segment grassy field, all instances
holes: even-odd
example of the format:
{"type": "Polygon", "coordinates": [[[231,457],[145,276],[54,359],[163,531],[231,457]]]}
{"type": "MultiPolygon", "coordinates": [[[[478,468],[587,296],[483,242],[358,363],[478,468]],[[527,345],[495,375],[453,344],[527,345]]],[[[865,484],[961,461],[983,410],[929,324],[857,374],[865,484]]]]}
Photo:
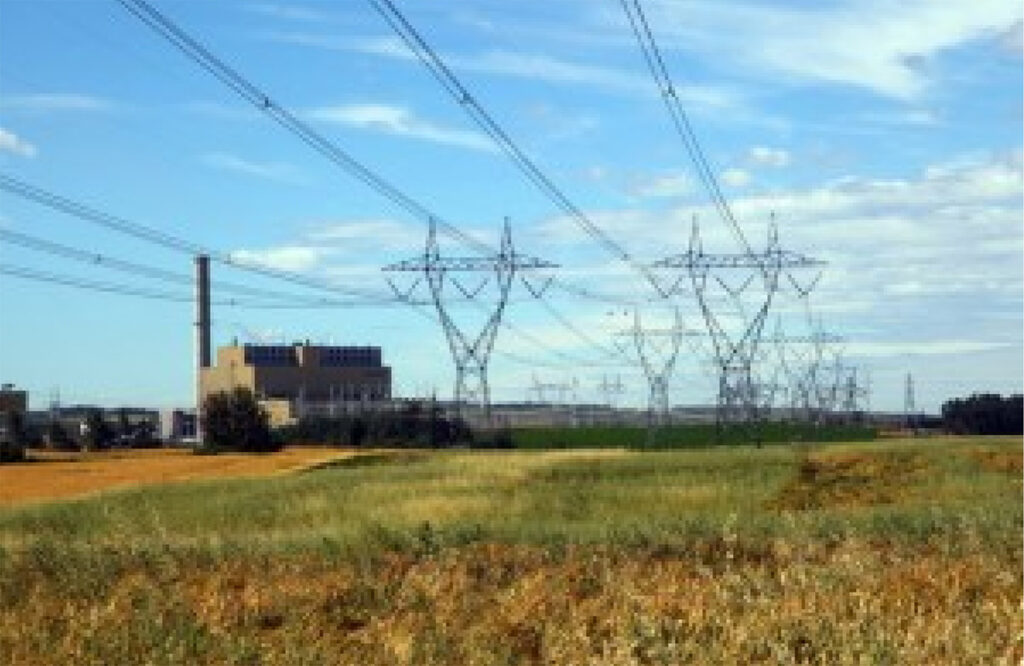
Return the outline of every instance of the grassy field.
{"type": "Polygon", "coordinates": [[[672,451],[583,450],[488,452],[386,452],[335,459],[269,478],[208,480],[116,490],[75,500],[0,508],[0,663],[151,664],[627,664],[732,663],[889,664],[1017,664],[1022,658],[1022,452],[1020,438],[939,439],[672,451]]]}
{"type": "Polygon", "coordinates": [[[819,426],[787,422],[763,422],[749,425],[718,427],[714,424],[678,424],[662,426],[652,435],[645,426],[624,426],[539,427],[515,428],[510,432],[513,447],[522,449],[614,448],[672,450],[720,445],[734,445],[759,440],[765,444],[800,442],[845,442],[874,440],[877,435],[875,428],[853,425],[831,425],[819,426]]]}

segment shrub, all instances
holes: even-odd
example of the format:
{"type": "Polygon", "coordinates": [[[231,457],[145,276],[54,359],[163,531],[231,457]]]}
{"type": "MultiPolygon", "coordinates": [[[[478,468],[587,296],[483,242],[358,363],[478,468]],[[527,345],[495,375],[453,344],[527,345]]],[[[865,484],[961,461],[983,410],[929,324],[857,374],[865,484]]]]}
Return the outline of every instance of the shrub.
{"type": "Polygon", "coordinates": [[[21,461],[25,459],[25,449],[27,437],[23,414],[16,411],[9,411],[2,414],[2,423],[0,423],[0,463],[21,461]]]}
{"type": "Polygon", "coordinates": [[[115,435],[114,431],[106,421],[102,413],[99,409],[90,409],[86,417],[86,430],[83,442],[85,448],[92,450],[96,450],[108,448],[112,442],[115,435]]]}
{"type": "Polygon", "coordinates": [[[267,414],[259,405],[251,391],[238,386],[232,393],[220,392],[209,395],[203,404],[202,423],[204,441],[200,448],[201,453],[213,453],[221,451],[268,452],[278,450],[281,446],[280,442],[271,436],[267,414]]]}

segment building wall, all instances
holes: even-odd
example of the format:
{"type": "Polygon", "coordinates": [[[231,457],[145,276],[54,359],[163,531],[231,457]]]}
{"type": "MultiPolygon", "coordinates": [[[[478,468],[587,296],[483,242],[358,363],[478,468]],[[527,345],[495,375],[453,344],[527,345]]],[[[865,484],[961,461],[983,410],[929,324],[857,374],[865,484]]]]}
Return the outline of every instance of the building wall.
{"type": "Polygon", "coordinates": [[[325,347],[302,344],[290,345],[235,345],[218,348],[216,356],[216,366],[200,370],[200,393],[203,400],[212,393],[232,391],[235,387],[243,387],[253,392],[270,415],[272,425],[280,425],[292,421],[298,411],[297,404],[307,401],[332,401],[377,402],[391,399],[391,367],[382,365],[380,348],[371,347],[325,347]],[[287,410],[281,405],[280,401],[290,403],[287,410]]]}
{"type": "Polygon", "coordinates": [[[28,397],[26,391],[9,389],[5,389],[0,390],[0,413],[11,412],[16,412],[24,414],[27,410],[28,397]]]}

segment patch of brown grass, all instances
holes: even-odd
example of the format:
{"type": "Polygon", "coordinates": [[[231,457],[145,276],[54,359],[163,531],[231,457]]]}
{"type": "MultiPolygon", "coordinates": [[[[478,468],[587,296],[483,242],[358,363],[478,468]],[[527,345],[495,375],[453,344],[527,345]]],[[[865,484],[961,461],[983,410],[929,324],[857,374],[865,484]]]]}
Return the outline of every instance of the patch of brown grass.
{"type": "Polygon", "coordinates": [[[921,454],[909,452],[886,452],[840,453],[832,452],[806,456],[798,466],[796,476],[786,484],[769,504],[772,508],[788,510],[810,510],[834,507],[868,506],[895,503],[906,498],[907,485],[923,477],[929,464],[921,454]]]}
{"type": "Polygon", "coordinates": [[[1004,473],[1019,479],[1024,475],[1024,450],[1018,448],[1011,450],[985,450],[972,452],[972,457],[984,469],[991,471],[1004,473]]]}
{"type": "Polygon", "coordinates": [[[6,574],[24,577],[28,595],[0,603],[0,652],[17,664],[84,663],[594,664],[763,663],[850,664],[873,663],[926,664],[1013,664],[1021,660],[1021,553],[1015,553],[1016,566],[993,553],[945,554],[940,550],[850,540],[836,545],[793,548],[783,543],[746,548],[736,543],[695,544],[692,552],[631,551],[612,547],[577,547],[558,553],[536,547],[484,544],[444,551],[431,559],[388,553],[369,563],[332,562],[310,555],[254,560],[230,559],[204,565],[175,562],[159,568],[126,568],[102,592],[73,595],[27,563],[13,562],[6,574]]]}
{"type": "Polygon", "coordinates": [[[0,466],[0,506],[58,499],[65,499],[111,489],[130,486],[207,479],[268,476],[299,470],[356,454],[355,453],[315,447],[290,447],[272,454],[222,454],[214,456],[196,455],[185,449],[158,449],[76,453],[37,451],[30,452],[34,461],[0,466]]]}

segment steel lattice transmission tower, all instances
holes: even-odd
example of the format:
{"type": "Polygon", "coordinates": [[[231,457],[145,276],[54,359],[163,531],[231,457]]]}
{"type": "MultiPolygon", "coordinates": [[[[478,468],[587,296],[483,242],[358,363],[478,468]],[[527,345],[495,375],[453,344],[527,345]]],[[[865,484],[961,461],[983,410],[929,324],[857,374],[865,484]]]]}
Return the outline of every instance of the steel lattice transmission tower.
{"type": "Polygon", "coordinates": [[[445,334],[456,369],[454,396],[456,408],[460,413],[465,405],[477,405],[489,421],[490,415],[490,393],[487,374],[489,360],[515,278],[519,277],[533,296],[540,298],[550,282],[550,278],[537,285],[530,282],[523,273],[558,268],[555,264],[533,257],[517,254],[512,243],[510,221],[505,218],[499,251],[491,256],[463,257],[445,257],[441,255],[434,221],[430,220],[424,255],[384,266],[383,271],[421,274],[407,290],[401,290],[389,279],[389,283],[399,297],[413,303],[412,294],[419,284],[425,283],[430,292],[430,298],[445,334]],[[458,299],[475,303],[485,312],[484,323],[474,335],[457,323],[451,312],[451,287],[458,299]],[[483,280],[469,288],[456,276],[466,273],[485,274],[483,280]],[[483,305],[481,297],[487,284],[494,281],[494,300],[488,305],[483,305]]]}
{"type": "MultiPolygon", "coordinates": [[[[618,337],[627,337],[631,339],[641,366],[648,384],[648,427],[661,424],[667,421],[670,409],[669,392],[670,382],[683,338],[686,334],[678,307],[673,309],[674,321],[670,328],[643,328],[639,311],[635,309],[633,326],[618,333],[618,337]]],[[[625,354],[625,349],[616,342],[617,347],[625,354]]]]}
{"type": "Polygon", "coordinates": [[[781,249],[774,219],[770,227],[766,249],[759,253],[753,251],[735,254],[710,254],[704,252],[698,226],[694,219],[687,252],[663,258],[652,265],[656,269],[674,271],[677,275],[667,294],[680,294],[680,284],[688,277],[706,325],[719,375],[716,416],[718,423],[755,421],[758,417],[761,390],[752,373],[752,366],[762,339],[763,329],[774,298],[780,289],[780,278],[792,269],[819,266],[825,262],[781,249]],[[715,283],[729,297],[740,325],[727,326],[712,306],[710,289],[715,283]],[[759,276],[763,289],[755,301],[756,308],[751,313],[743,306],[742,296],[759,276]],[[736,288],[729,285],[720,274],[726,272],[746,272],[747,276],[736,288]]]}

